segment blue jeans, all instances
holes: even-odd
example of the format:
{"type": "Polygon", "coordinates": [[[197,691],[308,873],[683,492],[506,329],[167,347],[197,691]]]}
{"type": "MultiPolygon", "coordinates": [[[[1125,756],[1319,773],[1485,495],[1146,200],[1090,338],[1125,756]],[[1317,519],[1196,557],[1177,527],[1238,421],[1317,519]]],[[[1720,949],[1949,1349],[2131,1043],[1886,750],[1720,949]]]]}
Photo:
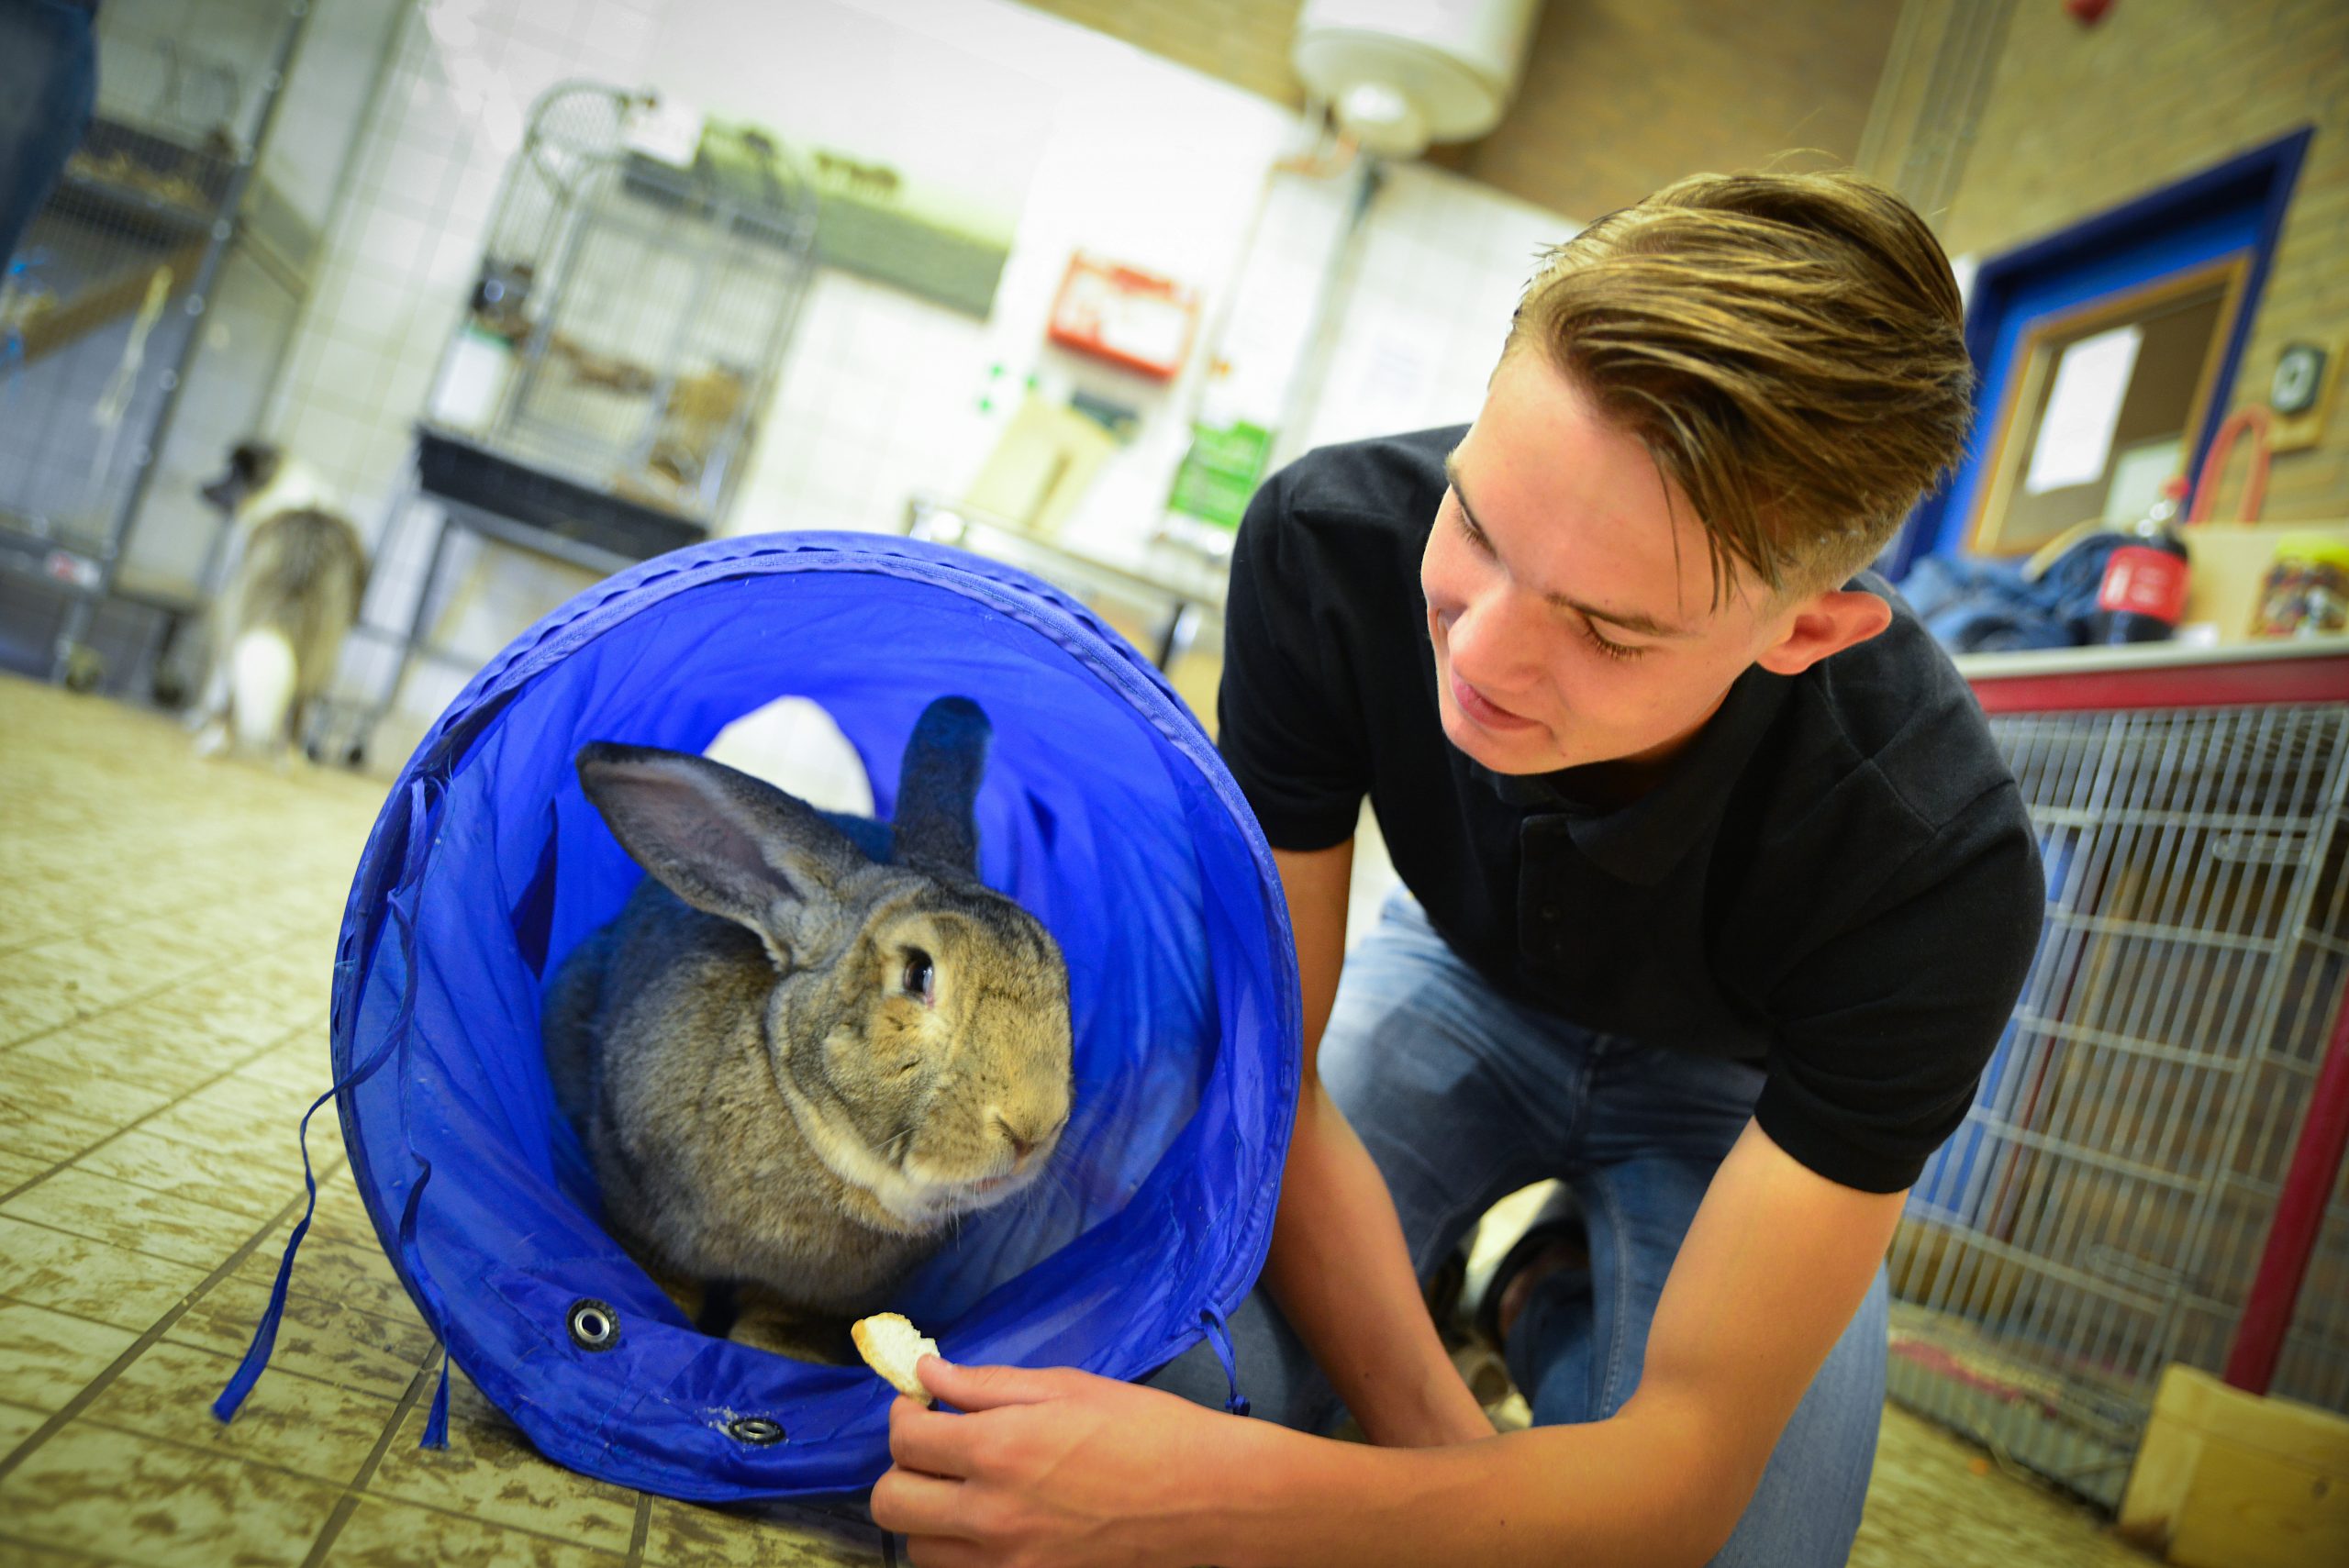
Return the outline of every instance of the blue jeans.
{"type": "Polygon", "coordinates": [[[0,0],[0,278],[4,278],[24,232],[49,195],[88,128],[95,106],[96,69],[94,16],[88,7],[58,0],[0,0]]]}
{"type": "MultiPolygon", "coordinates": [[[[1540,1425],[1593,1422],[1616,1413],[1639,1385],[1650,1324],[1667,1274],[1714,1172],[1747,1122],[1765,1079],[1761,1068],[1598,1036],[1499,996],[1447,947],[1409,896],[1398,893],[1348,961],[1319,1057],[1322,1079],[1384,1174],[1422,1283],[1495,1200],[1540,1179],[1561,1177],[1576,1194],[1588,1231],[1590,1270],[1556,1272],[1543,1281],[1511,1328],[1507,1360],[1540,1425]]],[[[1757,1491],[1715,1563],[1721,1566],[1840,1564],[1848,1557],[1870,1476],[1885,1390],[1887,1289],[1882,1272],[1785,1429],[1757,1491]]],[[[1340,1412],[1334,1393],[1262,1288],[1230,1319],[1240,1384],[1256,1413],[1302,1429],[1327,1430],[1340,1412]]],[[[1199,1402],[1221,1406],[1229,1390],[1220,1366],[1204,1345],[1174,1361],[1152,1383],[1199,1402]]]]}

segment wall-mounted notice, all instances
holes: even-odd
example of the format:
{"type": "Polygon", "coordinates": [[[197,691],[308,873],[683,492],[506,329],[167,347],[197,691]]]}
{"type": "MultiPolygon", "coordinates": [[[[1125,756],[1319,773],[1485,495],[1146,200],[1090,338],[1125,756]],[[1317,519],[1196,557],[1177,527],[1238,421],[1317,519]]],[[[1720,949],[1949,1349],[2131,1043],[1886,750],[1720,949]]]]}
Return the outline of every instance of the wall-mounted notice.
{"type": "Polygon", "coordinates": [[[2030,495],[2093,483],[2104,475],[2114,433],[2143,340],[2142,328],[2131,325],[2076,341],[2062,350],[2025,480],[2025,493],[2030,495]]]}

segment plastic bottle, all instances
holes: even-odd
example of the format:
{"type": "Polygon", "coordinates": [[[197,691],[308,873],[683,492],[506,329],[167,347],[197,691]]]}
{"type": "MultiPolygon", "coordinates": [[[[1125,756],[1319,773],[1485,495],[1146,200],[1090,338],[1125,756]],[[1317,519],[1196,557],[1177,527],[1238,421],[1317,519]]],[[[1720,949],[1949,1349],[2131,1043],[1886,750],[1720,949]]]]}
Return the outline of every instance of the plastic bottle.
{"type": "Polygon", "coordinates": [[[2165,639],[2172,635],[2183,614],[2187,597],[2189,555],[2176,525],[2181,521],[2188,484],[2182,477],[2170,480],[2145,517],[2118,531],[2121,541],[2108,558],[2098,596],[2098,607],[2088,619],[2089,641],[2099,644],[2119,644],[2165,639]]]}

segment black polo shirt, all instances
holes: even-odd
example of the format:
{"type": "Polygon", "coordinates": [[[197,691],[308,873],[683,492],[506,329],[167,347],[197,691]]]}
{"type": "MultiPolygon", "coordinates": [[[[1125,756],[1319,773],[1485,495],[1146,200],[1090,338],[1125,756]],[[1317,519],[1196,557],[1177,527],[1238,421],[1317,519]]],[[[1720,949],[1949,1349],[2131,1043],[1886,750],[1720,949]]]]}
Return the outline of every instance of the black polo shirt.
{"type": "Polygon", "coordinates": [[[1767,1065],[1756,1117],[1775,1141],[1815,1173],[1865,1191],[1902,1190],[1961,1119],[2019,993],[2038,939],[2045,895],[2034,839],[2015,786],[1968,688],[1904,604],[1871,574],[1854,584],[1893,602],[1889,629],[1791,678],[1751,668],[1653,789],[1628,806],[1600,804],[1586,770],[1505,778],[1472,762],[1443,736],[1418,566],[1446,483],[1441,463],[1465,427],[1319,449],[1272,477],[1250,506],[1233,559],[1219,712],[1221,751],[1275,848],[1316,851],[1350,838],[1367,794],[1397,870],[1452,948],[1502,993],[1602,1033],[1767,1065]]]}

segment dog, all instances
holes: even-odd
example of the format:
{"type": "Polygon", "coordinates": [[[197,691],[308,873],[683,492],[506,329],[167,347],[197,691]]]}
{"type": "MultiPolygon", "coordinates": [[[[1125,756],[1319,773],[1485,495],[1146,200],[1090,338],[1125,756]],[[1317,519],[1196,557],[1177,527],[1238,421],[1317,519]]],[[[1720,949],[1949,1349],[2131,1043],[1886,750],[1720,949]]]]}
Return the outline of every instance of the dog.
{"type": "Polygon", "coordinates": [[[226,472],[199,493],[228,518],[228,577],[211,609],[210,669],[191,721],[201,756],[234,750],[283,762],[296,741],[307,750],[317,698],[335,672],[343,639],[357,621],[370,571],[365,549],[356,528],[331,505],[316,479],[273,443],[249,439],[232,449],[226,472]]]}

